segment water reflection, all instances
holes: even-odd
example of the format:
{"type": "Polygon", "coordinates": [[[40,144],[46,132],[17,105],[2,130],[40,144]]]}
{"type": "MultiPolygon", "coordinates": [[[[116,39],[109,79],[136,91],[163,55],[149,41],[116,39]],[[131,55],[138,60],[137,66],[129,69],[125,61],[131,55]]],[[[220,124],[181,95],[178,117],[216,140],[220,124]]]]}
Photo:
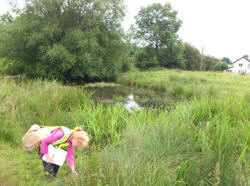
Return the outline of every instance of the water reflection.
{"type": "Polygon", "coordinates": [[[144,108],[167,108],[175,104],[175,100],[172,96],[167,93],[163,92],[159,92],[151,90],[145,89],[138,89],[121,85],[117,86],[107,87],[91,87],[83,88],[89,92],[90,94],[92,99],[96,102],[107,103],[105,104],[119,103],[123,105],[128,110],[140,110],[144,108]]]}
{"type": "Polygon", "coordinates": [[[124,105],[126,109],[130,112],[134,110],[142,110],[143,108],[139,106],[139,104],[138,103],[134,101],[134,97],[132,93],[131,95],[128,96],[129,100],[127,101],[126,102],[124,105]]]}

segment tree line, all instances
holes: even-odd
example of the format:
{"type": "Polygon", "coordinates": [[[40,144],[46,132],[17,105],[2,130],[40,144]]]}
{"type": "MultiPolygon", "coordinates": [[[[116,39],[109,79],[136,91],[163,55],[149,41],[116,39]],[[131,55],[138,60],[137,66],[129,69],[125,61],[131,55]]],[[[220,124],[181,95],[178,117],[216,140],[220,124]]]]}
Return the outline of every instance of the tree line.
{"type": "MultiPolygon", "coordinates": [[[[161,67],[168,68],[178,68],[186,70],[200,70],[200,65],[201,55],[198,49],[187,43],[183,43],[177,33],[182,23],[177,17],[177,13],[168,2],[165,5],[155,4],[142,8],[135,18],[137,22],[131,28],[129,33],[125,33],[120,25],[125,15],[125,8],[123,0],[26,0],[25,5],[23,9],[13,9],[11,13],[1,15],[0,22],[0,71],[11,74],[26,74],[27,76],[48,79],[55,79],[63,81],[80,81],[78,80],[91,81],[112,80],[121,72],[127,71],[135,67],[144,70],[161,67]]],[[[203,56],[203,61],[202,70],[214,70],[219,60],[210,56],[203,56]]]]}

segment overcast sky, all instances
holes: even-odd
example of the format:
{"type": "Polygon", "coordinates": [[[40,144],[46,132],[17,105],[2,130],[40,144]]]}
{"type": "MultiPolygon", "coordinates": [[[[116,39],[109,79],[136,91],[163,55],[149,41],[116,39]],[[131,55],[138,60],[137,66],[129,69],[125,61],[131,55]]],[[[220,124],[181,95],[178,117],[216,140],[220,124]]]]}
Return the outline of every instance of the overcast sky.
{"type": "MultiPolygon", "coordinates": [[[[123,26],[127,29],[131,23],[134,23],[134,17],[142,6],[146,6],[150,4],[159,2],[163,4],[168,2],[172,5],[173,9],[178,11],[178,17],[183,23],[178,33],[178,34],[183,41],[191,44],[200,50],[204,46],[204,53],[218,58],[228,57],[233,61],[241,57],[246,54],[250,55],[250,0],[167,0],[124,0],[127,7],[126,11],[127,15],[124,20],[123,26]]],[[[8,6],[5,0],[0,0],[0,15],[8,10],[8,6]]]]}

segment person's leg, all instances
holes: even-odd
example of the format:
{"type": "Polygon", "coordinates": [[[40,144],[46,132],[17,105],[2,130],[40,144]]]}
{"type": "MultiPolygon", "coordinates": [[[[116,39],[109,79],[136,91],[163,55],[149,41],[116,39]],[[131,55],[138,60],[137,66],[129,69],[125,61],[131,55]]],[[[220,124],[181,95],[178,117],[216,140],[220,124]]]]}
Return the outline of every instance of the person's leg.
{"type": "Polygon", "coordinates": [[[44,161],[42,161],[44,169],[45,172],[49,172],[49,169],[50,167],[48,163],[44,161]]]}
{"type": "Polygon", "coordinates": [[[48,179],[51,178],[53,171],[53,167],[51,166],[52,165],[44,161],[42,161],[45,173],[45,177],[48,179]]]}
{"type": "MultiPolygon", "coordinates": [[[[45,161],[42,160],[43,165],[46,177],[51,177],[49,176],[53,174],[54,177],[56,177],[56,175],[60,166],[59,166],[55,164],[50,164],[45,161]]],[[[40,158],[41,160],[43,156],[44,155],[40,154],[40,152],[39,150],[40,158]]]]}
{"type": "Polygon", "coordinates": [[[50,165],[53,166],[53,176],[56,177],[58,170],[58,169],[61,167],[55,164],[50,165]]]}
{"type": "Polygon", "coordinates": [[[48,164],[48,171],[50,175],[52,175],[54,171],[54,164],[48,164]]]}

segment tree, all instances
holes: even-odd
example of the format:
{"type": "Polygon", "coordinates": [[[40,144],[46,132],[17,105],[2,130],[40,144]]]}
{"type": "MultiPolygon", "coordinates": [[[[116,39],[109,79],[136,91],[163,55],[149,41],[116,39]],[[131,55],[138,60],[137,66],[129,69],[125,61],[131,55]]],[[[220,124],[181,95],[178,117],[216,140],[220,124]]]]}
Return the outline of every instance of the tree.
{"type": "Polygon", "coordinates": [[[220,60],[226,62],[228,64],[232,64],[231,60],[229,58],[225,57],[224,57],[220,60]]]}
{"type": "Polygon", "coordinates": [[[0,16],[0,24],[8,24],[12,22],[13,20],[13,16],[9,13],[7,13],[0,16]]]}
{"type": "Polygon", "coordinates": [[[217,71],[223,71],[227,69],[228,68],[228,64],[227,63],[223,61],[220,61],[215,65],[214,70],[217,71]]]}
{"type": "Polygon", "coordinates": [[[207,71],[211,71],[214,70],[215,65],[219,62],[219,59],[216,58],[211,56],[204,56],[203,61],[203,67],[202,65],[203,69],[203,70],[207,71]]]}
{"type": "Polygon", "coordinates": [[[184,57],[186,64],[186,69],[189,70],[198,70],[200,69],[200,65],[201,55],[198,49],[197,49],[191,45],[187,43],[185,43],[184,46],[185,46],[184,49],[184,57]]]}
{"type": "Polygon", "coordinates": [[[153,67],[157,67],[159,65],[157,60],[157,56],[155,55],[155,51],[153,47],[151,46],[147,46],[143,48],[140,48],[140,49],[136,55],[136,64],[135,62],[136,67],[140,68],[141,69],[148,69],[153,67]]]}
{"type": "Polygon", "coordinates": [[[82,79],[90,81],[108,80],[114,78],[121,68],[125,47],[121,37],[121,28],[120,23],[123,16],[124,17],[122,0],[35,0],[26,0],[25,7],[12,23],[8,24],[1,34],[8,34],[8,40],[2,38],[1,40],[5,43],[4,47],[0,47],[0,54],[23,64],[25,69],[25,73],[33,77],[38,77],[62,80],[77,80],[82,79]]]}
{"type": "MultiPolygon", "coordinates": [[[[181,21],[176,18],[177,12],[172,10],[171,4],[167,3],[164,5],[158,4],[154,4],[147,7],[141,9],[136,17],[135,37],[139,40],[140,45],[144,46],[148,47],[154,48],[154,55],[161,66],[168,67],[183,67],[184,63],[183,62],[182,54],[183,50],[183,46],[181,42],[178,38],[177,33],[181,25],[181,21]]],[[[147,61],[151,61],[150,59],[147,61]]]]}

